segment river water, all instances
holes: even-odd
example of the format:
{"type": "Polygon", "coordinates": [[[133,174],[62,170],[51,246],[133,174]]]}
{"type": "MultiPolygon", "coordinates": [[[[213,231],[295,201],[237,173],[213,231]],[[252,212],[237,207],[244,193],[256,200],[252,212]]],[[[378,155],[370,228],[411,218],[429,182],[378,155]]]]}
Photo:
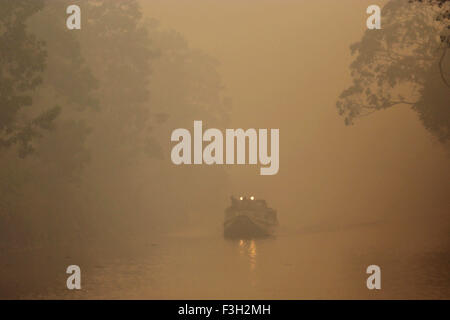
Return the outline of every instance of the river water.
{"type": "Polygon", "coordinates": [[[313,299],[432,298],[450,298],[450,255],[447,243],[441,242],[448,228],[434,229],[433,234],[420,235],[418,228],[405,228],[400,234],[397,227],[389,227],[374,223],[326,229],[316,228],[299,231],[281,229],[276,237],[256,240],[227,240],[217,233],[182,233],[156,237],[123,255],[109,258],[99,251],[87,261],[80,260],[74,255],[60,259],[61,253],[46,253],[45,259],[39,255],[31,259],[11,264],[9,269],[3,264],[0,294],[1,298],[62,299],[246,299],[313,299]],[[79,264],[82,271],[82,290],[67,290],[65,269],[68,264],[79,264]],[[381,290],[368,290],[366,286],[366,267],[373,264],[381,267],[381,290]],[[11,277],[6,276],[5,272],[11,272],[11,277]],[[23,276],[13,277],[21,272],[23,276]]]}

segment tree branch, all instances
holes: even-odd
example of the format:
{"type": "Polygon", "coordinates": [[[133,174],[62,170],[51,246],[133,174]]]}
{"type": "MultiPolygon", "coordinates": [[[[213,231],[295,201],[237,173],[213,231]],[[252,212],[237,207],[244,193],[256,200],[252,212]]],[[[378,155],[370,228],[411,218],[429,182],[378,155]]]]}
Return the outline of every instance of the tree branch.
{"type": "Polygon", "coordinates": [[[441,77],[444,83],[445,83],[447,87],[450,87],[450,86],[446,79],[443,70],[443,66],[442,68],[443,61],[445,57],[448,47],[445,47],[442,53],[441,57],[439,61],[439,68],[441,77]]]}

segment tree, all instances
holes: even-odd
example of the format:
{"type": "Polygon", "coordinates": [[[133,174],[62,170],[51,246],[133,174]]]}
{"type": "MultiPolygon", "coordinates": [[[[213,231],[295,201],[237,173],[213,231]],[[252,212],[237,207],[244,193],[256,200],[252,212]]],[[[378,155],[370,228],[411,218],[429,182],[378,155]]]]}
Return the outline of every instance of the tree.
{"type": "Polygon", "coordinates": [[[26,24],[45,47],[45,67],[36,74],[39,78],[38,85],[27,93],[32,107],[23,109],[22,117],[31,117],[31,109],[38,115],[50,104],[60,105],[60,115],[52,123],[52,132],[33,142],[34,154],[19,161],[12,147],[0,157],[0,164],[8,174],[0,179],[0,239],[5,242],[18,241],[46,244],[64,241],[68,243],[75,238],[79,244],[105,240],[114,241],[118,233],[132,237],[136,234],[147,235],[151,226],[164,227],[165,222],[173,225],[187,220],[188,213],[205,206],[208,210],[219,202],[211,197],[205,200],[204,193],[215,187],[218,198],[223,193],[218,191],[225,185],[225,170],[212,168],[208,171],[183,169],[175,172],[170,161],[170,134],[174,127],[186,127],[192,125],[192,121],[200,118],[212,126],[225,126],[228,101],[221,96],[223,87],[216,68],[217,62],[200,51],[191,49],[183,37],[175,32],[162,30],[152,21],[145,23],[137,0],[110,1],[106,0],[78,0],[84,17],[82,30],[68,31],[65,27],[65,1],[45,0],[39,9],[30,14],[26,24]],[[198,191],[193,195],[193,185],[198,185],[198,191]]]}
{"type": "Polygon", "coordinates": [[[412,109],[418,112],[420,119],[426,128],[443,142],[448,141],[450,137],[449,132],[450,121],[448,103],[449,88],[446,83],[445,64],[447,63],[445,53],[448,46],[448,36],[443,40],[443,35],[448,31],[448,20],[435,18],[448,10],[449,3],[445,1],[439,1],[433,5],[425,4],[420,1],[392,0],[383,7],[383,29],[375,31],[367,30],[360,42],[351,45],[352,54],[357,55],[350,67],[353,84],[341,93],[337,105],[340,115],[344,116],[346,125],[353,124],[355,119],[368,115],[374,112],[398,105],[410,105],[412,109]]]}
{"type": "Polygon", "coordinates": [[[2,9],[0,13],[0,63],[1,67],[0,80],[0,149],[8,148],[15,144],[19,144],[19,154],[23,157],[33,151],[32,140],[41,135],[41,130],[48,130],[52,128],[52,123],[59,113],[60,108],[56,106],[45,110],[36,115],[30,111],[23,113],[22,108],[32,106],[32,92],[42,84],[42,75],[46,65],[46,52],[44,43],[28,32],[26,24],[28,19],[43,8],[43,0],[8,0],[2,2],[2,9]]]}
{"type": "Polygon", "coordinates": [[[439,63],[440,72],[442,80],[449,88],[450,84],[446,78],[443,69],[443,62],[446,56],[448,49],[450,46],[450,9],[448,5],[449,0],[410,0],[410,2],[415,2],[426,3],[433,6],[439,8],[436,17],[436,21],[441,21],[445,26],[440,36],[440,39],[442,43],[442,54],[439,63]]]}
{"type": "MultiPolygon", "coordinates": [[[[98,102],[95,93],[97,83],[89,67],[83,59],[80,43],[74,32],[68,32],[65,22],[65,10],[67,3],[49,0],[40,1],[14,0],[7,0],[4,4],[9,13],[1,12],[6,29],[11,35],[0,42],[0,46],[15,50],[2,51],[2,66],[8,70],[16,68],[15,78],[7,73],[0,73],[3,78],[14,84],[1,93],[12,97],[21,95],[26,104],[19,108],[11,125],[16,129],[10,132],[8,142],[3,149],[0,165],[7,174],[0,181],[0,224],[8,230],[0,230],[3,239],[8,238],[13,241],[30,241],[37,238],[55,236],[56,233],[68,235],[71,227],[79,225],[79,220],[84,218],[79,212],[75,203],[77,185],[82,177],[82,171],[88,162],[90,153],[86,146],[86,139],[91,130],[85,119],[87,112],[96,109],[98,102]],[[17,159],[17,148],[23,159],[17,159]],[[48,109],[49,104],[59,106],[48,109]],[[14,23],[18,24],[14,31],[14,23]],[[21,21],[16,23],[14,19],[21,21]]],[[[2,110],[6,106],[2,97],[2,110]]]]}

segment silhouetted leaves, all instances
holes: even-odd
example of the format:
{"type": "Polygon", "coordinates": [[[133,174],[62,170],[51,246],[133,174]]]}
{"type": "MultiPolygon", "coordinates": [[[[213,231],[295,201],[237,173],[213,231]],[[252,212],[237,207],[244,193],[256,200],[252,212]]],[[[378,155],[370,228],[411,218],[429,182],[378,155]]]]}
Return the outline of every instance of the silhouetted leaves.
{"type": "Polygon", "coordinates": [[[351,52],[357,55],[350,68],[354,84],[342,92],[336,105],[340,115],[344,116],[346,125],[353,124],[354,120],[380,110],[400,104],[410,105],[418,112],[425,127],[442,141],[448,140],[448,130],[450,118],[447,116],[449,89],[441,79],[440,85],[436,80],[436,75],[440,74],[446,47],[441,44],[439,37],[447,27],[442,21],[435,21],[436,13],[449,6],[445,1],[440,5],[433,6],[401,0],[392,0],[386,4],[382,11],[383,25],[381,30],[367,30],[362,39],[351,46],[351,52]]]}
{"type": "Polygon", "coordinates": [[[39,133],[39,129],[50,129],[49,122],[44,123],[41,119],[46,118],[51,122],[55,117],[48,117],[44,114],[37,116],[33,121],[32,117],[19,116],[22,108],[33,106],[32,93],[42,82],[42,74],[45,68],[46,56],[45,45],[27,30],[26,23],[29,18],[43,8],[43,1],[37,0],[21,0],[19,1],[3,1],[0,13],[0,63],[1,67],[0,78],[0,149],[20,143],[19,153],[23,157],[34,150],[30,143],[39,133]]]}

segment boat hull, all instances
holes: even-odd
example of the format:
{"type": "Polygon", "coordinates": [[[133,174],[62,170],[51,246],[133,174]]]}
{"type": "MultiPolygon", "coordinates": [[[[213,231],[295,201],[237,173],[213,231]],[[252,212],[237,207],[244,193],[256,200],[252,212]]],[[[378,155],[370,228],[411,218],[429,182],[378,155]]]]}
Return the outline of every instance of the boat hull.
{"type": "Polygon", "coordinates": [[[240,215],[227,220],[226,220],[224,224],[224,236],[228,238],[248,238],[267,237],[273,235],[273,226],[262,221],[258,221],[258,220],[246,215],[240,215]]]}

